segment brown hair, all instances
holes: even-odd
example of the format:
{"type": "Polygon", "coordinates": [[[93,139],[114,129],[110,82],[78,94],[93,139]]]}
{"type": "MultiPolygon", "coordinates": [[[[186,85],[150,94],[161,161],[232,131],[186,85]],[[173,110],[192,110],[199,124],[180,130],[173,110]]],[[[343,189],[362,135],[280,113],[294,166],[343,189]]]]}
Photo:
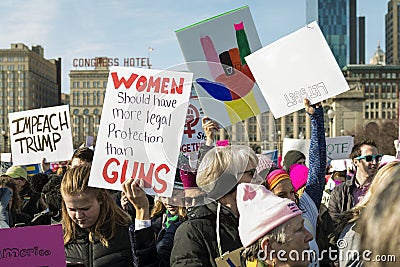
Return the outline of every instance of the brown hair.
{"type": "MultiPolygon", "coordinates": [[[[165,206],[164,205],[160,200],[156,200],[153,207],[151,211],[150,217],[153,218],[165,212],[166,210],[165,206]]],[[[179,220],[184,220],[182,219],[186,218],[186,209],[183,207],[178,207],[178,212],[179,220]]]]}
{"type": "Polygon", "coordinates": [[[361,148],[364,144],[365,145],[371,146],[377,148],[377,143],[376,145],[375,141],[368,139],[367,139],[359,142],[354,145],[350,154],[350,159],[355,159],[357,157],[361,156],[361,148]]]}
{"type": "Polygon", "coordinates": [[[1,175],[3,176],[0,176],[0,187],[7,187],[13,190],[12,202],[11,211],[13,213],[20,212],[20,210],[22,203],[21,199],[18,192],[16,183],[15,182],[11,177],[5,175],[1,175]]]}
{"type": "MultiPolygon", "coordinates": [[[[104,189],[88,187],[88,181],[91,167],[86,165],[84,166],[79,166],[69,169],[64,176],[61,183],[61,192],[62,196],[74,194],[87,193],[92,193],[101,204],[101,211],[95,224],[90,228],[89,239],[90,242],[94,242],[94,236],[98,237],[102,244],[108,247],[108,241],[114,237],[116,233],[116,225],[127,226],[131,220],[129,215],[119,208],[108,192],[104,189]]],[[[69,216],[64,201],[62,202],[62,221],[64,233],[64,245],[77,238],[76,237],[78,227],[75,223],[69,216]]]]}

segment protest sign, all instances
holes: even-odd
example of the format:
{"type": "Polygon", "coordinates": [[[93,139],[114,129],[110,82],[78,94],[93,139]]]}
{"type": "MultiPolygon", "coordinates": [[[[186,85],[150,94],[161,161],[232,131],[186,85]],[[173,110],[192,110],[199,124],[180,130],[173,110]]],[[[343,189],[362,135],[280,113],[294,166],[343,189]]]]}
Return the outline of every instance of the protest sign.
{"type": "Polygon", "coordinates": [[[173,185],[188,105],[192,81],[192,74],[185,72],[176,72],[137,68],[111,67],[109,75],[97,142],[89,180],[89,186],[118,190],[122,190],[121,183],[130,178],[138,178],[144,181],[144,191],[149,194],[156,194],[169,197],[172,193],[173,185]]]}
{"type": "MultiPolygon", "coordinates": [[[[326,148],[327,160],[342,159],[348,159],[352,148],[354,144],[354,138],[351,136],[343,136],[339,137],[326,138],[326,148]]],[[[308,158],[309,153],[310,139],[300,139],[284,138],[283,143],[283,159],[288,150],[297,150],[301,152],[308,158]]],[[[308,166],[308,159],[306,163],[308,166]]]]}
{"type": "Polygon", "coordinates": [[[69,109],[68,105],[51,107],[12,113],[9,113],[9,118],[12,156],[14,165],[24,165],[41,162],[44,157],[48,162],[52,162],[70,159],[73,154],[73,149],[69,109]]]}
{"type": "Polygon", "coordinates": [[[317,23],[313,22],[305,27],[253,53],[245,58],[275,118],[278,118],[304,108],[303,99],[307,98],[314,104],[321,101],[349,90],[349,87],[321,31],[317,23]]]}
{"type": "Polygon", "coordinates": [[[64,249],[62,226],[60,224],[56,225],[46,225],[27,227],[14,228],[0,229],[0,266],[16,267],[27,266],[66,266],[66,259],[64,249]]]}
{"type": "Polygon", "coordinates": [[[204,115],[199,101],[197,97],[192,97],[194,98],[190,98],[190,102],[186,116],[186,120],[184,125],[184,129],[183,133],[181,146],[180,151],[185,154],[193,153],[197,154],[199,150],[201,145],[205,142],[206,138],[204,131],[202,127],[202,119],[204,115]]]}
{"type": "Polygon", "coordinates": [[[196,90],[205,114],[223,126],[228,126],[269,110],[267,105],[243,57],[262,47],[249,8],[245,6],[208,19],[176,31],[176,35],[189,70],[194,73],[196,90]]]}

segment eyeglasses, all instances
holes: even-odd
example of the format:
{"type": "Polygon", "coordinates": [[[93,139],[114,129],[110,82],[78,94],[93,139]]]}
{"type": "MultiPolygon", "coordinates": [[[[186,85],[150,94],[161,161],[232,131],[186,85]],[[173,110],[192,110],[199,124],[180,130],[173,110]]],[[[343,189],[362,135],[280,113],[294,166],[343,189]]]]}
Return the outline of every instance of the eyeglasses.
{"type": "Polygon", "coordinates": [[[376,162],[380,162],[382,158],[382,155],[380,154],[376,154],[378,155],[368,155],[360,156],[356,158],[358,160],[365,159],[366,162],[372,162],[374,159],[376,162]]]}

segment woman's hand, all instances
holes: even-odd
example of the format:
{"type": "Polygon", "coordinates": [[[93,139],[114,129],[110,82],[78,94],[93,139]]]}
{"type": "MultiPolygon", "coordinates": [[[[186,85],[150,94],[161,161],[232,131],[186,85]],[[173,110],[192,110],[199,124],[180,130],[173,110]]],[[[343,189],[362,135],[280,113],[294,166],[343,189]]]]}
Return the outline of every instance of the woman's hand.
{"type": "Polygon", "coordinates": [[[218,123],[211,119],[206,116],[202,118],[202,127],[205,133],[206,137],[206,145],[211,147],[215,139],[215,131],[219,130],[219,126],[218,123]]]}
{"type": "Polygon", "coordinates": [[[315,109],[320,107],[322,106],[320,102],[317,103],[313,105],[311,105],[309,100],[306,98],[304,98],[303,102],[305,107],[305,111],[309,114],[311,115],[315,113],[315,109]]]}
{"type": "Polygon", "coordinates": [[[136,211],[136,219],[142,220],[146,220],[150,219],[149,210],[149,202],[145,193],[141,186],[143,186],[143,180],[139,179],[127,179],[122,185],[124,197],[121,197],[121,205],[123,205],[122,202],[122,198],[125,197],[130,202],[131,202],[134,207],[136,211]]]}

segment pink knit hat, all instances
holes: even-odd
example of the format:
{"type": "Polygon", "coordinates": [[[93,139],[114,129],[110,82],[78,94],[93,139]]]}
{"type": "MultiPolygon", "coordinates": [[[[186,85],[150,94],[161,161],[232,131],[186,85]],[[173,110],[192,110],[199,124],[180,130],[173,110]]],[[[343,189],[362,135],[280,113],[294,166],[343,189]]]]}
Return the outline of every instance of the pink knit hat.
{"type": "Polygon", "coordinates": [[[239,235],[244,247],[248,247],[260,238],[275,228],[294,217],[303,214],[293,201],[283,198],[278,197],[261,185],[245,183],[238,184],[237,193],[237,203],[239,214],[239,235]]]}
{"type": "Polygon", "coordinates": [[[307,180],[308,176],[308,171],[309,171],[308,167],[302,164],[296,164],[298,163],[291,165],[289,174],[295,191],[296,192],[301,188],[306,185],[307,180]]]}
{"type": "Polygon", "coordinates": [[[196,174],[192,172],[180,169],[180,177],[182,181],[184,189],[192,188],[196,188],[198,187],[196,183],[196,174]]]}

